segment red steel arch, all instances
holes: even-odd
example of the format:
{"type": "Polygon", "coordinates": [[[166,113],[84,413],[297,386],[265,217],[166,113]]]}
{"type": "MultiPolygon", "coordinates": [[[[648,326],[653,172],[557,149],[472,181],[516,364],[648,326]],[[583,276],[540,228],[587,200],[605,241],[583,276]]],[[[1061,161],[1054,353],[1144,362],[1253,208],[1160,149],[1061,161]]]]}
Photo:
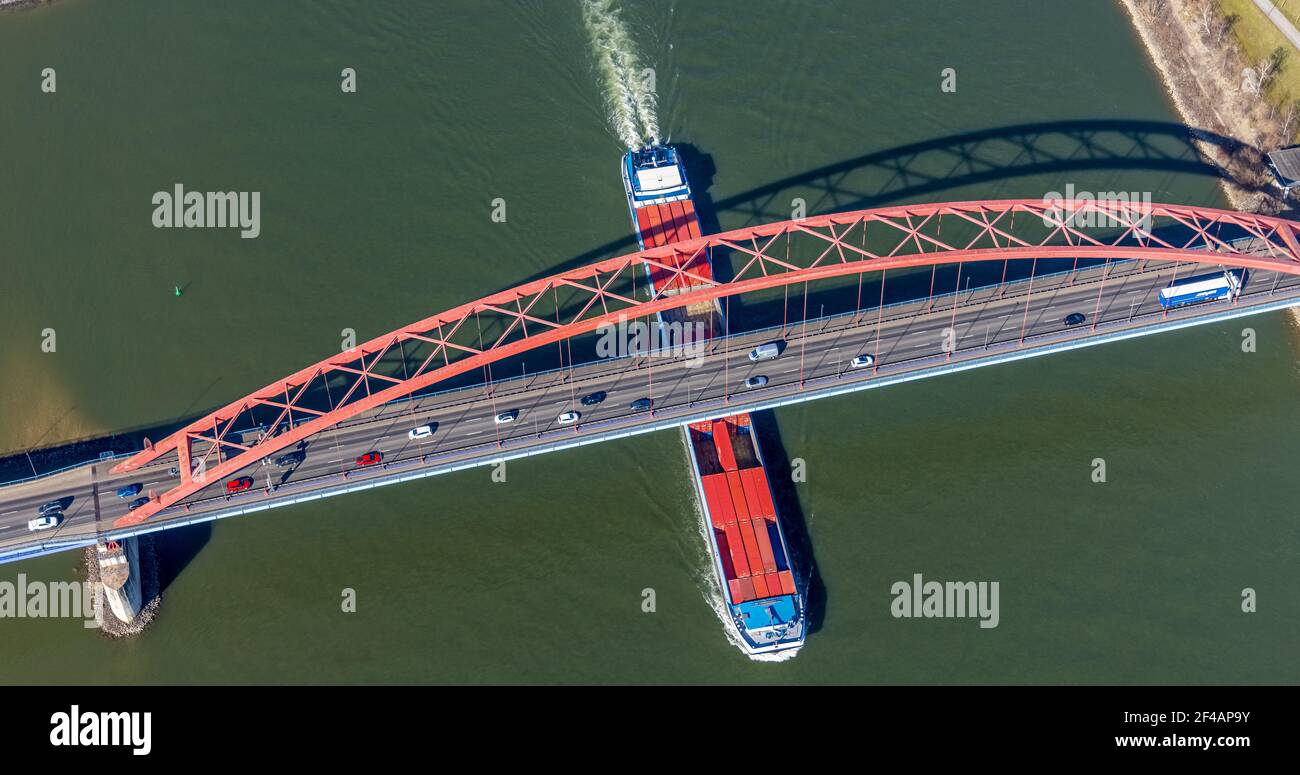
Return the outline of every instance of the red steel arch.
{"type": "Polygon", "coordinates": [[[1273,217],[1208,208],[1080,198],[1072,201],[1006,200],[910,205],[831,214],[740,229],[617,257],[527,283],[442,312],[307,367],[198,419],[113,468],[115,473],[131,471],[176,450],[182,479],[176,486],[114,523],[118,527],[138,524],[167,507],[280,450],[374,408],[456,376],[545,345],[590,332],[621,317],[642,316],[729,296],[805,282],[900,268],[992,260],[1072,258],[1087,260],[1132,259],[1211,263],[1300,274],[1299,223],[1273,217]],[[331,377],[353,379],[349,389],[329,410],[311,409],[301,402],[309,387],[331,377]],[[257,408],[269,408],[278,418],[252,442],[227,439],[238,418],[257,408]],[[412,373],[404,364],[401,376],[382,373],[381,362],[409,342],[431,350],[412,373]],[[493,342],[466,343],[463,333],[483,315],[495,316],[505,329],[493,342]],[[653,266],[668,271],[674,278],[647,298],[637,298],[635,278],[653,266]],[[721,280],[698,272],[719,250],[740,259],[730,279],[721,280]],[[790,256],[789,241],[794,237],[810,240],[821,249],[800,257],[790,256]],[[555,297],[555,320],[537,311],[555,297]],[[557,297],[562,290],[573,302],[563,310],[557,297]],[[1095,237],[1099,219],[1110,232],[1095,237]],[[949,238],[942,237],[944,223],[949,224],[949,238]]]}

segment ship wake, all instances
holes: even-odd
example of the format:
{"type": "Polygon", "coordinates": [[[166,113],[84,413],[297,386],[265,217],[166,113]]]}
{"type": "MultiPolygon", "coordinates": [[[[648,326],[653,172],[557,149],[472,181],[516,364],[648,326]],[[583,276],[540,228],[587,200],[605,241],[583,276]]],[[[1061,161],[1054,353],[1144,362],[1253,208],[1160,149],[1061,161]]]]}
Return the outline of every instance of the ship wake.
{"type": "Polygon", "coordinates": [[[653,87],[653,71],[641,67],[634,41],[623,22],[612,0],[581,0],[583,21],[590,39],[597,70],[605,96],[610,122],[615,132],[628,149],[633,150],[660,142],[660,133],[657,112],[657,97],[653,87]]]}

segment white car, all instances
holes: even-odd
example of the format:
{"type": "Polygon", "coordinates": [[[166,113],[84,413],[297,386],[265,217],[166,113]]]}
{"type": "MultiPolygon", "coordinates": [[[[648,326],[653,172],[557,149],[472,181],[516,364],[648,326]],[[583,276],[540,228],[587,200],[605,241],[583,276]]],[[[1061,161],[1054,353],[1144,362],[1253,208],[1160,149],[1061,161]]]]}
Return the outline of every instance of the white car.
{"type": "Polygon", "coordinates": [[[433,435],[433,429],[431,425],[424,425],[413,429],[408,432],[408,439],[415,440],[427,438],[433,435]]]}
{"type": "Polygon", "coordinates": [[[852,359],[850,363],[851,368],[861,368],[873,366],[875,360],[873,355],[867,354],[862,354],[852,359]]]}
{"type": "Polygon", "coordinates": [[[41,516],[28,522],[28,529],[32,532],[50,529],[55,527],[60,523],[62,516],[62,512],[54,511],[41,516]]]}
{"type": "Polygon", "coordinates": [[[518,410],[511,410],[509,411],[498,414],[494,419],[495,424],[500,425],[512,423],[518,418],[518,410]]]}
{"type": "Polygon", "coordinates": [[[581,415],[579,412],[573,411],[566,411],[558,416],[557,421],[560,424],[571,424],[576,422],[580,419],[581,415]]]}

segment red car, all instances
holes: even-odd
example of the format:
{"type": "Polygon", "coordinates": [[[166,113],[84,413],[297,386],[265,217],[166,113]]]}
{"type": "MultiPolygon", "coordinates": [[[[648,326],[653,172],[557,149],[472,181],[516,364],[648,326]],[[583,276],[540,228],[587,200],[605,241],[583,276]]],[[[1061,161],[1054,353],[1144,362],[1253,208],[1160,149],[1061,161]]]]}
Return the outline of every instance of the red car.
{"type": "Polygon", "coordinates": [[[243,477],[238,479],[230,481],[226,483],[226,489],[227,493],[235,493],[242,492],[249,489],[253,486],[253,479],[250,477],[243,477]]]}
{"type": "Polygon", "coordinates": [[[378,451],[372,451],[356,458],[356,463],[358,467],[363,467],[376,465],[382,461],[383,457],[382,453],[378,451]]]}

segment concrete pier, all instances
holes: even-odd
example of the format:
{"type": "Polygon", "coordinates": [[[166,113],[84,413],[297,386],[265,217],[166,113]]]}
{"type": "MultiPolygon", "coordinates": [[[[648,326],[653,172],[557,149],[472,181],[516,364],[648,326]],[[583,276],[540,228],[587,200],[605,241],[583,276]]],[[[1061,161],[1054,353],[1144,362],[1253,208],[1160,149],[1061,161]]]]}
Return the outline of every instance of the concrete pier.
{"type": "Polygon", "coordinates": [[[132,625],[142,611],[142,588],[138,549],[138,538],[128,538],[98,543],[96,553],[105,600],[114,616],[123,624],[132,625]]]}
{"type": "Polygon", "coordinates": [[[84,549],[87,579],[95,593],[95,619],[102,634],[112,638],[133,636],[143,632],[153,619],[161,602],[156,544],[151,535],[99,542],[84,549]]]}

